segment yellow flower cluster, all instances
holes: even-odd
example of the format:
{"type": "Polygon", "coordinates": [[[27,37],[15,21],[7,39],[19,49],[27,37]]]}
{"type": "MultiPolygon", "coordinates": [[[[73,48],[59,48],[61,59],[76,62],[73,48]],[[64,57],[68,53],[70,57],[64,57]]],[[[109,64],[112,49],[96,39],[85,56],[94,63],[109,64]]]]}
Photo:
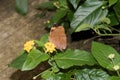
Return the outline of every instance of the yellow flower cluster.
{"type": "Polygon", "coordinates": [[[48,42],[44,45],[46,54],[48,52],[49,53],[53,53],[56,49],[55,50],[56,47],[55,46],[52,42],[48,42]]]}
{"type": "Polygon", "coordinates": [[[35,42],[34,44],[34,40],[29,40],[31,41],[27,41],[24,45],[24,50],[26,50],[27,52],[31,52],[30,51],[34,46],[35,42]]]}

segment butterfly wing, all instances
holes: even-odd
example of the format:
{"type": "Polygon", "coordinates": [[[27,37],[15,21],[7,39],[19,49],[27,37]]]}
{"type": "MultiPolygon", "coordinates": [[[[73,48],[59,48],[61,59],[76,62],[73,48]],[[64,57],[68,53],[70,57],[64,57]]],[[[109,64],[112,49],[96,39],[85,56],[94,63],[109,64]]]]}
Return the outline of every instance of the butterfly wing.
{"type": "Polygon", "coordinates": [[[52,27],[50,32],[49,41],[53,43],[55,43],[53,44],[57,47],[56,48],[61,50],[61,51],[65,49],[66,49],[66,44],[67,44],[65,31],[64,30],[63,26],[58,26],[60,27],[52,27]]]}

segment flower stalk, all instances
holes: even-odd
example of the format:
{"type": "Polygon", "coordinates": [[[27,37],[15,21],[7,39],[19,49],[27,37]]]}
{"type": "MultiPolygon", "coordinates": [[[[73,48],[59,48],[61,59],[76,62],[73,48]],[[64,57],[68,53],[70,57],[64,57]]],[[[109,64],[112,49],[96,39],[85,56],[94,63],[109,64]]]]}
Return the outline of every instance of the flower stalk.
{"type": "Polygon", "coordinates": [[[111,54],[107,57],[110,59],[112,64],[113,64],[113,68],[117,73],[117,74],[120,78],[120,74],[119,69],[120,69],[119,65],[115,65],[114,61],[115,55],[116,54],[111,54]]]}

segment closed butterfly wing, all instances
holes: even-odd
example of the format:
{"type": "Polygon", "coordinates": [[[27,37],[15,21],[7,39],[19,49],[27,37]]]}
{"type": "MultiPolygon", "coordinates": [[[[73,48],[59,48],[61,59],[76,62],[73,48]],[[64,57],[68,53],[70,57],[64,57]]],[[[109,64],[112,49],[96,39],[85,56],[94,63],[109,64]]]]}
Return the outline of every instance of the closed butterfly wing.
{"type": "Polygon", "coordinates": [[[53,44],[57,47],[56,48],[61,50],[61,51],[65,49],[66,49],[67,41],[66,40],[66,36],[63,26],[59,26],[57,27],[52,27],[50,32],[49,41],[53,43],[55,43],[53,44]]]}

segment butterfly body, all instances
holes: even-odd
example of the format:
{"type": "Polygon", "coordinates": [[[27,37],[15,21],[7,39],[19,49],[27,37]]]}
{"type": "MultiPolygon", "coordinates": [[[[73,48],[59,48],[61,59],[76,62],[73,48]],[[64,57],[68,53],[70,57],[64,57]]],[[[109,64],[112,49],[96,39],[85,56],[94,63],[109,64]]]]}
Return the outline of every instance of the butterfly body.
{"type": "Polygon", "coordinates": [[[50,32],[49,41],[53,43],[55,43],[53,44],[57,47],[56,48],[61,50],[61,51],[67,48],[66,47],[67,45],[65,44],[67,44],[65,31],[63,26],[57,26],[59,27],[54,26],[56,27],[52,27],[50,32]]]}

